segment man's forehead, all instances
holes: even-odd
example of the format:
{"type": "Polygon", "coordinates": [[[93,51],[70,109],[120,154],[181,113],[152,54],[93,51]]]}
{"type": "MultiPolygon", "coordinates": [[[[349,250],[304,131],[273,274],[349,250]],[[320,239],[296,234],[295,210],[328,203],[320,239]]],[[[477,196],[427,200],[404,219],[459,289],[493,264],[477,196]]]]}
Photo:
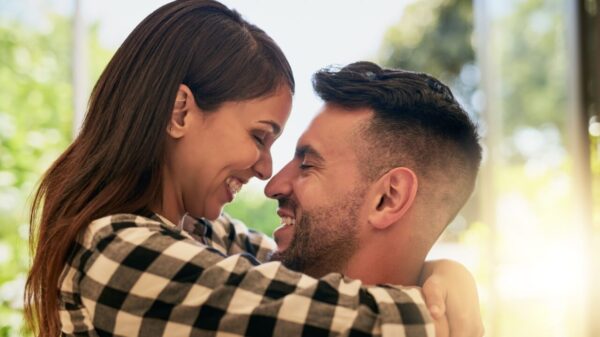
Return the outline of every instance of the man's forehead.
{"type": "Polygon", "coordinates": [[[372,116],[372,111],[368,109],[350,110],[334,105],[326,104],[315,117],[307,129],[300,138],[297,145],[297,149],[309,148],[315,150],[323,156],[330,155],[343,154],[351,149],[353,142],[357,136],[356,131],[359,126],[372,116]]]}

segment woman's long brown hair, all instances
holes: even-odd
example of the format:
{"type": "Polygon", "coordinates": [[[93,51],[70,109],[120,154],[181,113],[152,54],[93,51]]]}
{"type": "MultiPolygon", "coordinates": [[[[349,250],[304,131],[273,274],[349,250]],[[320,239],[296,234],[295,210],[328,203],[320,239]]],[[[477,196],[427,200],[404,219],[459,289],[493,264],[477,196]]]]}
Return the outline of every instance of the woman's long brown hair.
{"type": "Polygon", "coordinates": [[[290,66],[278,46],[261,30],[242,19],[239,14],[217,2],[208,0],[181,0],[167,4],[151,14],[135,28],[115,54],[100,77],[92,92],[87,113],[81,131],[73,142],[45,173],[34,198],[30,216],[30,242],[33,258],[26,285],[25,296],[25,315],[28,326],[37,336],[48,337],[59,336],[60,276],[78,237],[92,220],[111,214],[136,212],[149,207],[161,196],[161,171],[166,129],[179,84],[184,83],[190,87],[197,103],[204,111],[215,111],[223,102],[244,100],[268,95],[284,84],[294,92],[294,81],[290,66]]]}

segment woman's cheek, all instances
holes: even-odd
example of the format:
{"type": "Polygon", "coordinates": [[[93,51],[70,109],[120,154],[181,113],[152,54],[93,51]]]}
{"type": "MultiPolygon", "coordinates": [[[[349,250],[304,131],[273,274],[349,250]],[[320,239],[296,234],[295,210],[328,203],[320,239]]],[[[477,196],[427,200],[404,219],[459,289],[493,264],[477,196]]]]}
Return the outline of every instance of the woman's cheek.
{"type": "Polygon", "coordinates": [[[248,145],[244,147],[245,151],[242,155],[241,153],[239,158],[244,162],[240,165],[246,168],[250,168],[252,167],[261,160],[261,152],[258,148],[256,144],[249,144],[249,147],[248,145]]]}

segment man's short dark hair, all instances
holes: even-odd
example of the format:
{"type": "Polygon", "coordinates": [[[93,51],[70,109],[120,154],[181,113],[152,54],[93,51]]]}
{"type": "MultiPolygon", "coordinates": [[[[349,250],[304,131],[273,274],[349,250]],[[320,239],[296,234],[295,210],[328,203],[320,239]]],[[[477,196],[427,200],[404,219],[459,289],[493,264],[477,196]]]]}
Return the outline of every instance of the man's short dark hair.
{"type": "Polygon", "coordinates": [[[419,179],[419,193],[429,201],[448,206],[447,222],[451,221],[472,193],[481,159],[481,149],[475,125],[456,100],[448,87],[430,75],[397,69],[383,69],[372,62],[356,62],[339,69],[328,68],[318,71],[313,78],[313,88],[326,104],[332,104],[350,110],[369,108],[375,113],[371,121],[357,130],[357,138],[365,139],[356,144],[358,158],[362,162],[359,166],[364,178],[373,181],[394,167],[408,167],[416,173],[419,179]]]}

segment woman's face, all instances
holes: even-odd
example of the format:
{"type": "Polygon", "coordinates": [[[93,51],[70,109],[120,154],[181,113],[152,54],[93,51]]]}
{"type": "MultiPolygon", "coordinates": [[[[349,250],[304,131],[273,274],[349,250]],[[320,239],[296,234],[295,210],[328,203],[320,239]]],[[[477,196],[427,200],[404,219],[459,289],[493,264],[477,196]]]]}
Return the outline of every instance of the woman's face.
{"type": "Polygon", "coordinates": [[[292,96],[288,87],[283,86],[272,95],[240,102],[226,102],[218,110],[207,113],[201,111],[194,102],[188,111],[181,117],[182,124],[175,134],[179,136],[170,142],[167,167],[167,173],[172,184],[171,198],[175,198],[179,208],[193,216],[214,219],[219,216],[224,205],[232,200],[243,184],[253,177],[268,179],[272,174],[272,162],[270,148],[283,129],[290,113],[292,101],[292,96]]]}

